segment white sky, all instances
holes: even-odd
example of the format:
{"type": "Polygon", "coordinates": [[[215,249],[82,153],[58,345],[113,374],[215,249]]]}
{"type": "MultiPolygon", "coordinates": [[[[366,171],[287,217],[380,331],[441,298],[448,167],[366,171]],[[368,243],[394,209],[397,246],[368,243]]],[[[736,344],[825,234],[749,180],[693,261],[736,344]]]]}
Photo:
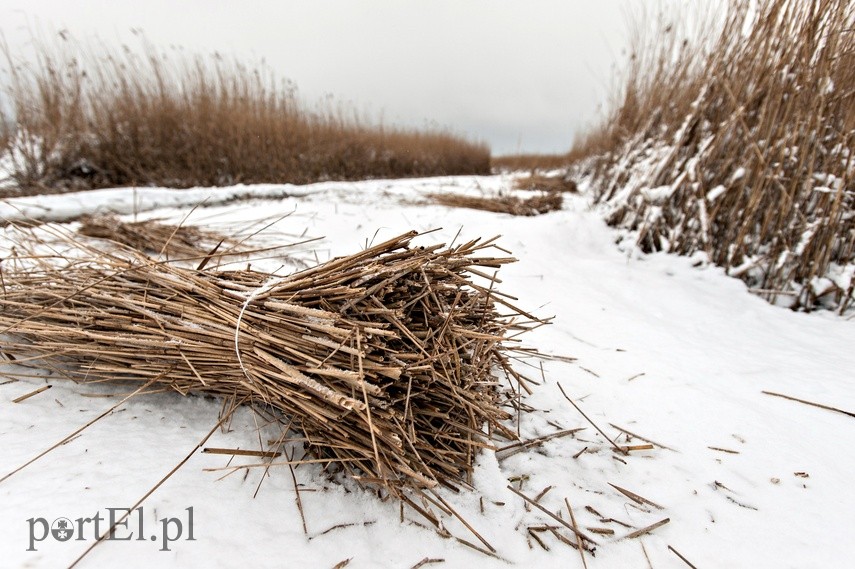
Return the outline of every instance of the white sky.
{"type": "Polygon", "coordinates": [[[626,15],[633,0],[524,0],[380,0],[246,1],[206,0],[109,0],[78,2],[67,0],[0,0],[0,29],[14,52],[28,41],[32,29],[45,33],[65,28],[77,38],[136,44],[129,29],[141,28],[151,43],[162,48],[175,44],[201,54],[217,51],[251,62],[263,58],[279,77],[295,81],[302,97],[311,102],[329,93],[391,123],[418,126],[437,124],[489,143],[495,154],[522,152],[562,152],[569,149],[574,133],[597,121],[599,106],[607,100],[614,67],[626,43],[628,25],[626,15]]]}

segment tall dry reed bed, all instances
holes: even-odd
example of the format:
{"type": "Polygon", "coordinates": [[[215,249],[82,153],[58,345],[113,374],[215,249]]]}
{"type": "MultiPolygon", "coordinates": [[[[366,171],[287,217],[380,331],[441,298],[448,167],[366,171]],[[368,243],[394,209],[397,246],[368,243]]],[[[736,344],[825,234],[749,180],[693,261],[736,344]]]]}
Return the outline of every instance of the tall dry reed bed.
{"type": "Polygon", "coordinates": [[[102,252],[66,235],[64,258],[41,256],[32,229],[15,238],[15,253],[3,260],[0,304],[1,353],[12,362],[83,383],[125,381],[186,393],[210,394],[251,404],[282,416],[283,423],[303,433],[308,454],[338,465],[358,479],[402,497],[402,490],[466,483],[478,450],[491,447],[490,433],[516,438],[502,422],[510,416],[503,407],[507,400],[496,373],[510,376],[518,389],[527,389],[525,382],[508,364],[517,334],[541,323],[510,304],[494,287],[498,282],[480,269],[492,271],[513,260],[495,247],[493,240],[471,242],[448,248],[412,246],[414,232],[284,278],[261,272],[198,270],[153,260],[128,248],[102,252]]]}
{"type": "Polygon", "coordinates": [[[855,6],[844,0],[766,0],[756,3],[733,1],[713,28],[721,33],[685,42],[674,28],[663,24],[651,43],[638,42],[620,101],[607,121],[573,149],[573,155],[590,157],[580,164],[593,178],[597,201],[606,205],[609,223],[637,232],[637,244],[646,251],[664,250],[687,255],[700,251],[773,302],[804,309],[823,306],[843,311],[852,303],[855,266],[855,18],[855,6]]]}
{"type": "Polygon", "coordinates": [[[300,101],[292,85],[278,82],[267,68],[256,69],[222,57],[187,57],[177,50],[166,54],[146,44],[141,52],[129,49],[113,54],[104,46],[86,46],[63,34],[56,46],[35,40],[35,52],[29,60],[5,47],[5,70],[8,74],[7,98],[12,102],[12,131],[1,132],[0,141],[12,160],[11,175],[21,193],[131,185],[156,185],[176,187],[232,185],[238,183],[305,183],[324,180],[490,173],[490,149],[444,130],[424,131],[386,127],[361,118],[350,108],[328,104],[312,107],[300,101]]]}

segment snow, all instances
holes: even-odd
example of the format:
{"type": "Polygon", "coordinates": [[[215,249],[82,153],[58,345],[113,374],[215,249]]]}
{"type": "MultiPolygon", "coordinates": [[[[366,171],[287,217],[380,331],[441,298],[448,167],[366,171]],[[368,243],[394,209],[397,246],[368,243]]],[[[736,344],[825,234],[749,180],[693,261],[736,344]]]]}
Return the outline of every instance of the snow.
{"type": "MultiPolygon", "coordinates": [[[[143,188],[14,199],[0,205],[2,217],[26,215],[64,221],[84,212],[107,210],[180,221],[200,202],[187,221],[242,229],[250,221],[293,213],[270,228],[271,242],[292,234],[325,237],[304,247],[304,258],[322,260],[359,250],[366,243],[410,230],[443,229],[421,238],[423,244],[503,234],[500,244],[521,260],[501,271],[502,290],[520,297],[517,305],[556,320],[524,339],[544,352],[578,359],[543,361],[543,380],[526,402],[537,410],[523,416],[520,428],[524,440],[575,427],[585,429],[512,456],[487,452],[478,457],[474,491],[440,493],[497,551],[497,560],[418,525],[425,521],[408,507],[401,523],[399,506],[347,481],[330,480],[315,464],[295,469],[307,528],[304,533],[288,466],[225,475],[228,456],[196,453],[143,503],[144,538],[160,535],[165,517],[185,519],[193,507],[194,540],[178,539],[162,551],[162,540],[106,541],[94,549],[79,566],[282,567],[331,567],[348,558],[350,567],[409,568],[425,558],[446,560],[430,567],[582,567],[579,554],[547,533],[537,533],[549,551],[527,536],[527,526],[556,523],[505,488],[510,484],[532,498],[551,485],[541,504],[566,518],[566,497],[580,527],[612,528],[614,536],[597,536],[596,557],[587,556],[588,568],[647,567],[645,552],[654,568],[688,567],[669,549],[670,545],[698,567],[840,567],[855,555],[855,540],[851,540],[855,430],[852,417],[761,393],[773,392],[855,411],[854,322],[827,312],[795,313],[766,303],[720,269],[676,256],[619,251],[618,236],[589,208],[585,196],[566,195],[564,210],[531,219],[428,204],[425,195],[432,192],[512,193],[512,177],[496,176],[183,190],[143,188]],[[658,443],[654,449],[615,455],[609,442],[560,394],[559,384],[592,421],[619,445],[646,443],[637,437],[628,444],[615,425],[658,443]],[[640,538],[622,539],[628,533],[667,518],[671,521],[640,538]],[[609,485],[626,488],[663,508],[636,504],[609,485]],[[602,521],[585,506],[633,527],[602,521]]],[[[198,445],[219,419],[220,401],[169,394],[138,396],[28,467],[0,483],[2,567],[66,567],[94,542],[89,528],[82,541],[46,538],[29,551],[29,519],[80,518],[132,506],[198,445]]],[[[127,392],[120,387],[53,383],[53,388],[15,405],[10,401],[44,384],[42,377],[6,385],[0,377],[0,478],[119,402],[127,392]]],[[[241,410],[225,433],[217,429],[204,446],[253,449],[272,432],[259,431],[250,411],[241,410]]],[[[480,546],[480,542],[460,522],[449,516],[442,521],[452,534],[480,546]]],[[[541,378],[538,361],[519,363],[531,376],[541,378]]],[[[284,263],[274,257],[256,265],[274,271],[284,263]]],[[[135,514],[120,536],[139,530],[135,514]]],[[[258,461],[237,457],[231,465],[258,461]]]]}
{"type": "Polygon", "coordinates": [[[721,185],[718,185],[708,192],[706,196],[707,201],[713,202],[724,194],[725,194],[727,190],[725,186],[721,185]]]}
{"type": "Polygon", "coordinates": [[[654,188],[642,188],[640,192],[648,202],[656,204],[664,203],[669,198],[672,196],[676,188],[670,185],[667,185],[654,188]]]}

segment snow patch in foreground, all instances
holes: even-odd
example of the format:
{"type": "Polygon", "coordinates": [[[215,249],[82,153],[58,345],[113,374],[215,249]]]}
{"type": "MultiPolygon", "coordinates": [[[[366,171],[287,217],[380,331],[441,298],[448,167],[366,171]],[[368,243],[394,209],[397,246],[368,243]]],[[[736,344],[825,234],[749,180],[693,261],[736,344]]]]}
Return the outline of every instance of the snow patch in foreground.
{"type": "MultiPolygon", "coordinates": [[[[459,178],[319,184],[303,188],[272,186],[186,191],[152,190],[149,215],[177,223],[210,192],[253,199],[211,204],[188,221],[215,220],[220,227],[294,212],[271,227],[273,234],[326,236],[310,253],[319,260],[359,250],[364,244],[410,230],[443,229],[422,238],[425,244],[504,234],[500,243],[521,260],[501,272],[502,289],[519,297],[518,306],[557,319],[525,340],[546,353],[576,357],[576,362],[556,361],[520,363],[518,368],[540,383],[526,402],[538,410],[524,416],[520,431],[526,441],[565,429],[584,429],[543,442],[523,452],[481,455],[474,476],[475,491],[440,493],[497,551],[500,561],[420,526],[425,521],[407,507],[401,524],[399,507],[350,482],[337,483],[312,464],[295,469],[307,527],[304,534],[290,471],[285,466],[222,477],[228,457],[198,453],[144,502],[145,540],[104,542],[80,566],[281,567],[329,567],[350,558],[349,567],[407,568],[426,558],[446,560],[433,567],[582,567],[578,553],[539,527],[560,525],[506,488],[510,485],[532,498],[549,488],[539,503],[567,520],[566,497],[581,529],[606,528],[612,535],[590,534],[599,542],[596,557],[586,557],[589,568],[646,567],[645,551],[654,567],[684,567],[669,545],[699,567],[838,567],[855,556],[851,531],[853,418],[761,393],[766,390],[854,411],[855,324],[832,315],[791,313],[746,293],[745,285],[714,267],[694,267],[690,259],[661,254],[638,257],[617,250],[616,236],[580,196],[565,196],[565,210],[531,219],[424,204],[424,195],[437,189],[473,193],[511,191],[507,177],[459,178]],[[194,507],[194,541],[176,540],[166,552],[149,539],[163,518],[185,516],[187,507],[194,507]],[[619,446],[654,443],[654,449],[621,454],[560,395],[559,383],[586,415],[619,446]],[[666,517],[670,522],[641,537],[623,538],[666,517]],[[663,508],[635,502],[614,488],[624,488],[663,508]]],[[[220,402],[163,393],[137,398],[0,485],[0,546],[4,566],[66,567],[91,544],[91,539],[62,543],[50,537],[28,553],[28,518],[80,518],[133,504],[189,453],[217,420],[220,402]]],[[[0,476],[5,475],[119,401],[90,395],[121,394],[121,388],[52,382],[53,388],[16,405],[11,400],[53,380],[49,378],[0,385],[0,476]]],[[[12,201],[66,216],[100,206],[129,207],[133,202],[129,189],[12,201]]],[[[216,432],[208,446],[258,448],[256,424],[248,411],[239,413],[228,432],[216,432]]],[[[459,521],[447,516],[443,522],[455,536],[482,545],[459,521]]],[[[271,271],[283,263],[270,258],[271,271]]]]}

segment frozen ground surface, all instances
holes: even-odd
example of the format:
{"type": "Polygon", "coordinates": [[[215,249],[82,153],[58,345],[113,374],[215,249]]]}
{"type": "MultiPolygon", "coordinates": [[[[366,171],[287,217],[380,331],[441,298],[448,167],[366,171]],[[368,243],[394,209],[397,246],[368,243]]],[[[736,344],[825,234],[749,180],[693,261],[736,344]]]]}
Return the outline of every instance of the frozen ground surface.
{"type": "MultiPolygon", "coordinates": [[[[267,240],[295,240],[301,234],[325,239],[299,247],[296,254],[310,263],[359,250],[367,242],[414,229],[443,228],[422,238],[423,243],[502,234],[501,244],[521,260],[501,272],[503,290],[519,297],[519,304],[543,316],[556,315],[555,324],[532,333],[525,341],[544,352],[579,358],[574,362],[548,361],[530,375],[543,382],[527,402],[537,410],[523,416],[521,432],[525,440],[555,432],[556,426],[585,429],[515,455],[483,453],[475,471],[476,492],[442,494],[497,551],[498,560],[420,526],[421,517],[407,508],[401,523],[398,504],[380,501],[374,493],[327,480],[318,467],[302,466],[295,470],[307,526],[304,532],[288,467],[272,468],[253,498],[263,474],[258,468],[221,479],[228,457],[197,453],[143,502],[142,529],[136,513],[118,538],[134,532],[132,541],[104,541],[81,562],[80,567],[332,567],[350,558],[349,568],[409,568],[426,558],[443,561],[426,567],[582,567],[579,554],[548,532],[536,533],[542,545],[527,533],[528,526],[559,525],[505,488],[511,483],[532,498],[551,486],[540,502],[566,519],[566,497],[581,529],[597,539],[596,557],[585,557],[589,568],[687,568],[669,546],[698,567],[843,567],[855,557],[855,488],[855,418],[761,393],[766,390],[855,411],[855,322],[825,313],[806,315],[774,307],[746,292],[744,285],[713,267],[693,267],[690,259],[659,255],[642,257],[617,250],[615,235],[579,196],[566,196],[564,210],[532,219],[424,204],[426,192],[464,191],[476,195],[508,190],[508,177],[458,178],[229,188],[224,190],[109,190],[76,195],[21,198],[0,206],[4,218],[25,213],[59,221],[98,208],[177,222],[209,195],[207,203],[191,213],[187,222],[242,229],[251,221],[291,214],[272,227],[267,240]],[[618,427],[655,442],[654,449],[616,455],[608,441],[559,394],[558,383],[597,426],[620,445],[647,443],[638,437],[628,442],[618,427]],[[163,518],[182,519],[184,535],[163,551],[163,518]],[[640,537],[624,536],[666,518],[671,521],[640,537]],[[625,488],[656,504],[634,502],[609,484],[625,488]],[[187,540],[187,508],[193,507],[193,541],[187,540]],[[595,535],[585,528],[611,528],[613,535],[595,535]]],[[[218,419],[219,401],[163,394],[134,398],[69,442],[0,483],[0,567],[66,567],[93,543],[93,530],[87,525],[82,540],[59,541],[49,535],[29,552],[31,523],[36,537],[45,535],[41,522],[109,515],[108,508],[129,508],[196,447],[218,419]]],[[[0,377],[0,477],[120,402],[121,388],[55,383],[52,389],[17,404],[11,401],[51,379],[6,383],[0,377]]],[[[259,436],[251,413],[237,413],[228,433],[217,431],[206,446],[257,448],[259,436]]],[[[443,520],[454,536],[480,543],[458,520],[443,520]]],[[[288,262],[268,258],[265,267],[273,271],[288,262]]],[[[178,524],[166,522],[173,537],[178,524]]],[[[258,459],[236,457],[231,464],[258,459]]]]}

